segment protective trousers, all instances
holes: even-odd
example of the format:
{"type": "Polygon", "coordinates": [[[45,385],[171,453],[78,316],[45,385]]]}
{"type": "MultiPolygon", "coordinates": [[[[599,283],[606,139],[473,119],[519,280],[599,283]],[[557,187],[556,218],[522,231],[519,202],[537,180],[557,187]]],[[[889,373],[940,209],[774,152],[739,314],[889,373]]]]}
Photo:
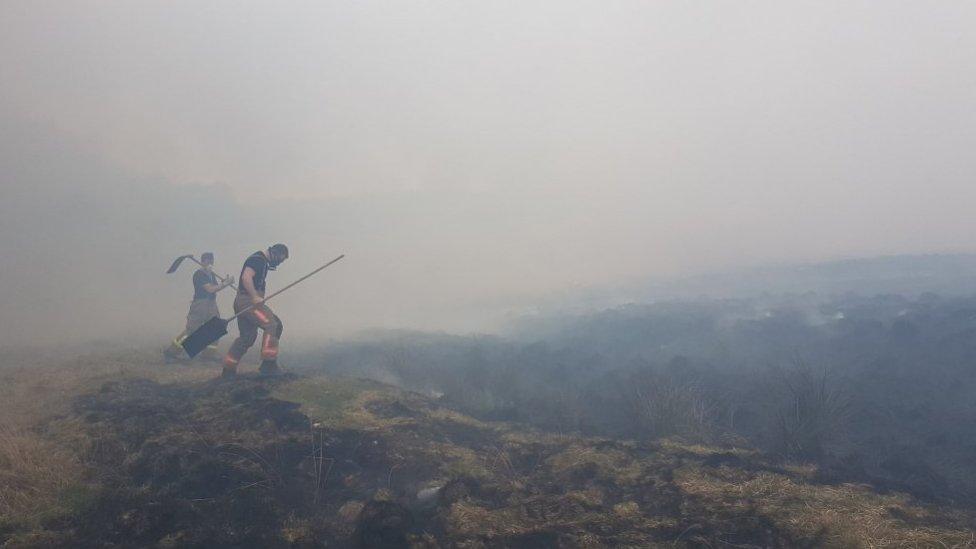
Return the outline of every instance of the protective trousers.
{"type": "MultiPolygon", "coordinates": [[[[227,354],[224,358],[224,365],[229,368],[235,368],[245,353],[256,342],[258,327],[263,331],[261,353],[262,359],[266,361],[275,361],[278,355],[278,343],[283,329],[281,321],[266,305],[262,303],[237,317],[238,326],[240,335],[232,344],[227,354]]],[[[235,299],[234,306],[235,313],[238,313],[252,304],[249,295],[239,293],[235,299]]]]}

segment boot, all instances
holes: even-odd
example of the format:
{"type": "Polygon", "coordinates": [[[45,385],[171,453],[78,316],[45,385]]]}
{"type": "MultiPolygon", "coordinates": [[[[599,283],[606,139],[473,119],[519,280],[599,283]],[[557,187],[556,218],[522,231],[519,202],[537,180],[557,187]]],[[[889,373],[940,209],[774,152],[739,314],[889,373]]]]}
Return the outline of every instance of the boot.
{"type": "Polygon", "coordinates": [[[222,370],[221,377],[223,379],[232,379],[236,378],[237,370],[236,366],[229,366],[225,365],[222,370]]]}
{"type": "Polygon", "coordinates": [[[163,355],[165,364],[182,364],[186,363],[188,358],[182,346],[183,342],[186,338],[185,332],[173,339],[170,344],[163,351],[163,355]]]}
{"type": "Polygon", "coordinates": [[[260,375],[265,376],[273,376],[280,375],[282,372],[278,365],[276,360],[263,360],[259,368],[260,375]]]}

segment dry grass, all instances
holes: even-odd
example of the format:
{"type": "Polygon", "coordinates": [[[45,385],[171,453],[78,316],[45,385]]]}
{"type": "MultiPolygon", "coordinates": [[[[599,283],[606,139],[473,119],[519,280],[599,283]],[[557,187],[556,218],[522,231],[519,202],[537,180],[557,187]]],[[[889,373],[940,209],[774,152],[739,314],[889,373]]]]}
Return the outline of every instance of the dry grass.
{"type": "MultiPolygon", "coordinates": [[[[676,545],[673,532],[683,530],[686,516],[702,523],[756,517],[797,540],[817,540],[820,546],[843,548],[976,547],[972,534],[950,511],[928,509],[898,495],[879,495],[856,485],[825,486],[806,483],[816,471],[808,465],[785,466],[778,471],[787,473],[750,472],[728,467],[704,467],[698,464],[718,452],[758,465],[761,457],[749,449],[730,450],[666,440],[650,449],[630,443],[542,433],[508,425],[482,422],[439,407],[418,396],[370,382],[342,379],[299,379],[276,386],[273,396],[300,403],[305,414],[335,430],[359,430],[384,441],[390,468],[385,484],[397,489],[397,475],[417,474],[440,480],[458,477],[477,479],[477,485],[497,490],[497,498],[463,497],[445,509],[445,528],[464,543],[478,544],[485,539],[558,531],[572,536],[580,547],[676,545]],[[646,490],[681,491],[681,511],[659,511],[646,490]],[[674,486],[658,478],[652,489],[650,479],[661,469],[673,470],[674,486]],[[558,494],[541,494],[532,483],[564,487],[558,494]]],[[[85,431],[61,420],[43,427],[48,419],[66,413],[74,396],[97,390],[105,381],[144,377],[159,382],[189,382],[213,378],[219,367],[211,365],[170,367],[161,365],[155,352],[117,351],[108,354],[0,365],[0,418],[0,529],[11,526],[18,532],[41,531],[45,520],[79,510],[93,490],[83,458],[92,440],[83,439],[85,431]]],[[[310,524],[297,517],[283,525],[282,538],[298,544],[311,537],[310,524]]],[[[334,512],[349,532],[365,497],[337,504],[334,512]]],[[[690,532],[680,543],[695,543],[690,532]]]]}
{"type": "Polygon", "coordinates": [[[34,359],[26,358],[17,361],[0,363],[0,370],[4,383],[0,385],[0,415],[5,425],[30,428],[47,418],[67,411],[73,397],[96,389],[105,381],[132,378],[147,378],[158,382],[195,381],[213,378],[219,373],[219,366],[209,364],[194,364],[190,366],[163,366],[156,352],[131,350],[104,354],[96,353],[62,359],[34,359]]]}
{"type": "Polygon", "coordinates": [[[658,441],[658,443],[663,450],[670,452],[685,453],[701,457],[706,457],[718,452],[734,455],[741,458],[752,458],[758,456],[758,452],[752,449],[744,448],[719,449],[714,446],[709,446],[697,443],[688,443],[676,438],[669,438],[658,441]]]}
{"type": "Polygon", "coordinates": [[[428,448],[429,452],[429,459],[442,463],[441,468],[443,475],[449,478],[456,477],[469,477],[481,479],[489,478],[491,473],[482,456],[467,448],[441,443],[431,443],[428,448]]]}
{"type": "Polygon", "coordinates": [[[551,433],[536,431],[526,427],[523,429],[510,431],[503,434],[499,439],[505,442],[517,445],[531,445],[536,444],[551,447],[565,446],[579,439],[570,435],[551,433]]]}
{"type": "Polygon", "coordinates": [[[6,429],[0,432],[0,522],[17,525],[32,525],[62,511],[69,511],[80,503],[79,498],[85,494],[86,487],[81,481],[86,470],[73,453],[33,432],[17,429],[6,429]]]}
{"type": "Polygon", "coordinates": [[[567,474],[585,467],[594,467],[597,477],[612,482],[620,486],[633,486],[639,482],[643,473],[643,468],[640,461],[620,450],[613,448],[602,449],[587,445],[575,444],[548,459],[548,463],[554,472],[558,474],[567,474]]]}
{"type": "Polygon", "coordinates": [[[6,524],[18,529],[35,528],[42,522],[59,514],[71,512],[83,505],[92,488],[87,479],[87,470],[82,460],[85,445],[73,440],[57,440],[43,433],[42,425],[49,419],[68,412],[74,397],[96,389],[105,381],[123,378],[141,377],[162,381],[185,381],[210,378],[216,374],[216,368],[202,365],[186,366],[162,366],[156,353],[140,351],[115,351],[109,355],[93,354],[71,357],[63,357],[22,353],[0,364],[0,419],[0,526],[6,524]]]}
{"type": "Polygon", "coordinates": [[[514,507],[501,510],[492,511],[467,502],[457,502],[452,505],[447,517],[449,530],[460,536],[485,536],[514,535],[522,532],[525,528],[519,519],[518,512],[514,507]]]}
{"type": "Polygon", "coordinates": [[[444,408],[439,408],[429,412],[426,416],[430,419],[452,423],[479,430],[495,429],[499,428],[495,425],[489,424],[457,412],[444,408]]]}
{"type": "Polygon", "coordinates": [[[828,486],[799,483],[784,475],[765,472],[754,474],[724,467],[708,470],[689,466],[679,469],[675,475],[675,482],[686,494],[697,497],[702,504],[718,515],[738,515],[755,513],[770,520],[779,528],[789,533],[796,539],[817,540],[825,547],[848,548],[907,548],[936,547],[953,548],[976,547],[973,533],[964,527],[947,523],[950,518],[943,509],[936,515],[932,510],[913,504],[903,495],[879,495],[862,486],[849,484],[828,486]]]}

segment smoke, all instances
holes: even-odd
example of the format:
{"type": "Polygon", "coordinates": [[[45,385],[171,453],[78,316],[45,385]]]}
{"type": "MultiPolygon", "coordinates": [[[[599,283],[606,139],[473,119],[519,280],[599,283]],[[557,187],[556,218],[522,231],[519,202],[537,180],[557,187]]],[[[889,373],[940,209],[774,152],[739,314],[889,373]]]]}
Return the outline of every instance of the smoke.
{"type": "Polygon", "coordinates": [[[185,274],[161,275],[175,255],[213,250],[220,271],[236,274],[245,256],[276,241],[288,243],[294,254],[269,283],[278,287],[342,252],[349,258],[277,303],[290,333],[317,337],[367,326],[484,330],[539,298],[656,276],[680,275],[752,265],[873,254],[971,251],[975,170],[970,158],[976,130],[974,7],[968,4],[699,4],[683,2],[394,3],[111,3],[4,4],[0,9],[0,176],[2,183],[2,343],[27,340],[170,333],[179,328],[189,289],[185,274]]]}

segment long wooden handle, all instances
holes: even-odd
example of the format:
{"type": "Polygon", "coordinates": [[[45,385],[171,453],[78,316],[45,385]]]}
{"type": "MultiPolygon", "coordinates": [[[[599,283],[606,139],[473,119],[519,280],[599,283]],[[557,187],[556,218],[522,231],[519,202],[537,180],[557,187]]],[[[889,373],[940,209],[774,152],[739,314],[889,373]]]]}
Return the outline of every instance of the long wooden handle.
{"type": "MultiPolygon", "coordinates": [[[[264,298],[261,302],[264,303],[294,286],[307,279],[333,264],[344,258],[344,254],[343,254],[316,269],[304,276],[296,280],[279,290],[264,298]]],[[[242,314],[252,309],[257,305],[252,304],[226,320],[230,322],[242,314]]]]}

